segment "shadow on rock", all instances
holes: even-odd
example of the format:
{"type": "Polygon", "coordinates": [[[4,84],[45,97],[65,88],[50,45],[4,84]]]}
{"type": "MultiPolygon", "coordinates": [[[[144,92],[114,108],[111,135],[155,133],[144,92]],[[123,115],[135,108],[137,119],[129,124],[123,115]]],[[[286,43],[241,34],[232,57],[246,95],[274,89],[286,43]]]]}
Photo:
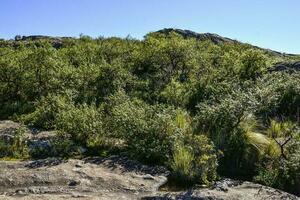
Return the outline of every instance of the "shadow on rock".
{"type": "Polygon", "coordinates": [[[148,174],[153,175],[161,175],[165,176],[169,175],[170,172],[165,168],[160,166],[149,166],[141,164],[140,162],[128,159],[128,157],[124,156],[119,156],[115,155],[117,156],[111,156],[107,158],[98,158],[100,157],[92,158],[88,158],[84,159],[85,164],[86,163],[90,163],[100,165],[102,165],[108,168],[113,170],[118,168],[119,169],[123,172],[136,172],[148,174]]]}
{"type": "Polygon", "coordinates": [[[191,194],[193,194],[192,190],[188,190],[188,191],[178,195],[169,195],[169,194],[162,196],[147,196],[142,198],[142,200],[217,200],[217,198],[211,197],[196,197],[191,194]]]}
{"type": "Polygon", "coordinates": [[[45,167],[49,167],[58,165],[62,163],[67,162],[59,158],[47,158],[49,159],[45,159],[37,160],[33,161],[27,164],[25,164],[25,167],[33,169],[36,168],[45,167]]]}

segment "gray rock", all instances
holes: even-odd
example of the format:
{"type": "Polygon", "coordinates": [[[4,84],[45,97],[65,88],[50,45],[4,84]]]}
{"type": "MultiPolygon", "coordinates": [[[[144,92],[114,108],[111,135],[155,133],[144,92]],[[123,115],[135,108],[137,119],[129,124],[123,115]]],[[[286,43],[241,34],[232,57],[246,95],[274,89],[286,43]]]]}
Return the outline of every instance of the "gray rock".
{"type": "MultiPolygon", "coordinates": [[[[16,136],[18,132],[18,131],[22,126],[18,123],[8,120],[4,120],[6,121],[0,121],[0,140],[6,143],[7,144],[11,144],[16,136]]],[[[23,136],[25,136],[29,137],[28,133],[27,133],[23,136]]]]}
{"type": "Polygon", "coordinates": [[[158,191],[157,185],[164,183],[167,179],[162,172],[149,174],[143,171],[154,172],[156,167],[145,166],[121,156],[113,156],[103,159],[97,158],[86,160],[77,160],[71,159],[63,162],[54,158],[34,161],[0,161],[0,171],[6,173],[0,173],[0,189],[1,199],[13,200],[22,198],[26,199],[35,200],[48,199],[53,200],[72,199],[76,198],[81,199],[101,199],[105,200],[116,199],[142,199],[146,200],[150,199],[169,200],[201,200],[205,199],[214,200],[220,199],[227,200],[237,200],[244,199],[251,200],[272,199],[277,200],[281,199],[292,200],[300,199],[295,196],[286,193],[282,191],[257,184],[248,182],[237,181],[229,179],[225,179],[218,182],[211,188],[193,188],[186,191],[172,192],[168,192],[158,191]],[[10,181],[6,182],[9,177],[10,181]],[[135,167],[132,166],[135,162],[135,167]]]}
{"type": "MultiPolygon", "coordinates": [[[[194,38],[198,40],[209,40],[218,45],[224,43],[232,43],[245,44],[245,43],[225,37],[223,37],[219,35],[211,33],[198,33],[193,31],[187,30],[178,29],[170,28],[166,28],[155,32],[168,35],[171,32],[175,32],[185,38],[194,38]]],[[[296,54],[288,54],[272,50],[263,48],[256,46],[250,45],[253,47],[257,49],[262,50],[269,53],[270,54],[278,56],[287,56],[285,55],[292,56],[300,56],[296,54]]]]}
{"type": "Polygon", "coordinates": [[[300,61],[296,61],[298,62],[284,63],[278,63],[274,65],[274,66],[267,70],[271,73],[274,72],[284,72],[288,73],[292,74],[290,73],[295,73],[300,72],[300,61]]]}
{"type": "Polygon", "coordinates": [[[233,43],[239,41],[234,40],[211,33],[197,33],[193,31],[188,30],[176,29],[170,28],[167,28],[157,31],[158,33],[167,34],[171,33],[172,32],[176,32],[176,33],[181,35],[185,38],[194,38],[200,40],[210,40],[214,43],[216,44],[220,44],[226,42],[233,43]]]}
{"type": "Polygon", "coordinates": [[[147,174],[142,177],[146,180],[154,180],[155,179],[152,175],[148,174],[147,174]]]}

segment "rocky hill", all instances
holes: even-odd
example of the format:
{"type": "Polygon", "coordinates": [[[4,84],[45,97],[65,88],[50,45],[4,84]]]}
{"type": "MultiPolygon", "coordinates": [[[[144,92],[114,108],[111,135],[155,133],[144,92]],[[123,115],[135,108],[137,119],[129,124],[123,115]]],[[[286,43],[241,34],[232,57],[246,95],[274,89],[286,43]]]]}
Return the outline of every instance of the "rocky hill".
{"type": "MultiPolygon", "coordinates": [[[[189,30],[178,29],[172,28],[165,28],[154,32],[165,34],[169,34],[171,32],[175,32],[181,35],[185,38],[195,38],[199,40],[210,40],[214,43],[218,45],[224,43],[235,43],[246,44],[237,40],[221,36],[217,34],[213,33],[199,33],[189,30]]],[[[68,37],[57,37],[42,35],[35,35],[23,36],[17,35],[14,40],[0,40],[0,46],[13,45],[17,45],[19,41],[25,43],[31,41],[47,40],[51,42],[55,48],[60,48],[62,45],[64,40],[68,40],[76,38],[68,37]]],[[[296,57],[300,56],[299,54],[295,54],[285,53],[263,48],[249,44],[247,44],[257,49],[260,49],[269,53],[276,56],[285,56],[296,57]]]]}
{"type": "MultiPolygon", "coordinates": [[[[167,28],[157,31],[157,33],[169,34],[171,32],[175,32],[181,35],[185,38],[195,38],[199,40],[205,40],[209,39],[210,40],[214,43],[216,44],[220,44],[225,42],[230,43],[243,43],[237,40],[235,40],[225,37],[223,37],[217,34],[209,33],[199,33],[189,30],[178,29],[170,28],[167,28]]],[[[257,49],[260,49],[270,53],[277,56],[283,56],[281,55],[288,56],[300,56],[296,54],[288,54],[272,50],[250,45],[257,49]]]]}
{"type": "Polygon", "coordinates": [[[300,142],[299,138],[300,86],[300,56],[264,49],[210,33],[202,34],[180,29],[164,29],[154,33],[150,33],[142,40],[115,37],[94,39],[87,36],[76,38],[41,36],[18,36],[13,40],[0,40],[0,199],[185,199],[298,199],[286,192],[300,196],[300,142]],[[258,182],[263,185],[226,179],[220,181],[219,176],[258,182]],[[179,188],[178,183],[193,185],[179,188]]]}

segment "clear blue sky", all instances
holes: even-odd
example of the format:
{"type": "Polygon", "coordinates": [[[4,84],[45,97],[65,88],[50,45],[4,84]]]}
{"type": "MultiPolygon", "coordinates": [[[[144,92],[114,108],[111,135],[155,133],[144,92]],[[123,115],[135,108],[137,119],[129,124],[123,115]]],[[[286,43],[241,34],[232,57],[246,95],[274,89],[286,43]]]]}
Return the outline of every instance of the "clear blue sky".
{"type": "Polygon", "coordinates": [[[198,32],[211,32],[263,47],[290,53],[300,53],[300,0],[0,0],[0,38],[11,39],[17,34],[24,35],[28,35],[39,34],[57,36],[77,36],[81,33],[94,37],[101,36],[116,36],[125,37],[129,34],[135,38],[142,38],[146,33],[167,27],[189,29],[198,32]]]}

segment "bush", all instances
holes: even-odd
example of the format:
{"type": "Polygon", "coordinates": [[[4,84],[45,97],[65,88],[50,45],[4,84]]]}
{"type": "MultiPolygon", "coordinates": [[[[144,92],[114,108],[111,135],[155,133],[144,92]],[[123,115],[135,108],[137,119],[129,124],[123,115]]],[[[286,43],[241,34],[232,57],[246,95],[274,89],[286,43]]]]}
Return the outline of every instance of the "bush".
{"type": "Polygon", "coordinates": [[[241,60],[240,77],[243,79],[248,79],[255,80],[261,73],[266,67],[266,59],[264,55],[259,51],[251,49],[246,51],[242,54],[241,60]]]}
{"type": "Polygon", "coordinates": [[[277,118],[286,120],[297,121],[300,115],[300,91],[299,82],[300,78],[299,74],[292,74],[292,75],[281,73],[276,73],[278,74],[273,74],[266,76],[263,78],[258,80],[257,87],[255,92],[259,100],[257,114],[267,122],[270,118],[277,118]]]}
{"type": "Polygon", "coordinates": [[[33,126],[38,128],[51,129],[55,128],[55,121],[57,117],[58,114],[64,110],[68,110],[73,107],[73,103],[68,95],[49,95],[48,96],[43,98],[39,101],[36,103],[36,107],[35,111],[27,115],[24,115],[19,119],[30,126],[33,126]]]}
{"type": "MultiPolygon", "coordinates": [[[[125,141],[130,152],[134,157],[148,162],[157,163],[163,163],[169,159],[173,140],[171,138],[173,133],[170,132],[172,124],[172,119],[174,112],[172,109],[168,109],[164,110],[162,106],[150,106],[138,100],[130,100],[125,98],[123,102],[112,106],[110,113],[109,122],[110,127],[109,128],[115,137],[119,138],[125,141]]],[[[111,102],[109,103],[113,104],[115,103],[111,102]]],[[[113,101],[117,101],[112,99],[111,99],[113,101]]]]}
{"type": "Polygon", "coordinates": [[[300,143],[299,137],[300,139],[299,131],[294,131],[298,129],[293,129],[294,132],[290,132],[286,136],[287,130],[291,128],[290,122],[286,122],[280,123],[272,121],[270,129],[271,133],[269,134],[273,134],[272,139],[276,140],[276,144],[280,150],[277,154],[265,154],[259,167],[258,174],[254,180],[265,185],[272,187],[281,189],[285,191],[299,195],[300,193],[300,143]]]}
{"type": "Polygon", "coordinates": [[[84,104],[79,106],[72,106],[68,109],[60,112],[56,115],[55,121],[55,125],[56,129],[71,135],[71,139],[77,143],[86,146],[88,145],[88,141],[100,137],[104,137],[104,133],[101,110],[96,108],[95,106],[89,106],[84,104]]]}
{"type": "Polygon", "coordinates": [[[217,177],[216,168],[217,170],[217,155],[215,151],[214,147],[210,141],[206,136],[202,135],[185,135],[184,141],[180,141],[175,144],[173,152],[173,160],[171,166],[175,180],[181,184],[190,183],[196,183],[209,184],[213,182],[217,177]]]}
{"type": "Polygon", "coordinates": [[[217,158],[214,147],[206,136],[202,135],[193,135],[193,130],[191,117],[185,112],[179,109],[175,109],[171,107],[149,105],[136,99],[131,99],[119,92],[110,98],[110,121],[109,123],[114,135],[124,140],[130,153],[133,157],[149,163],[163,164],[171,168],[174,172],[175,179],[181,181],[191,183],[195,182],[208,184],[216,179],[217,158]]]}
{"type": "Polygon", "coordinates": [[[256,101],[250,91],[242,91],[241,88],[236,88],[231,91],[233,93],[228,95],[223,95],[223,98],[219,98],[214,101],[210,100],[201,103],[197,105],[198,110],[197,114],[194,118],[196,122],[198,132],[202,132],[207,134],[215,144],[217,149],[223,152],[223,156],[220,160],[218,169],[219,173],[225,176],[249,178],[254,174],[255,166],[254,167],[255,161],[259,155],[256,154],[250,155],[249,151],[253,145],[253,137],[249,137],[249,135],[242,124],[251,123],[246,120],[247,116],[255,110],[256,101]]]}
{"type": "Polygon", "coordinates": [[[288,160],[276,159],[270,159],[265,158],[263,163],[260,167],[258,171],[258,175],[254,178],[254,180],[260,183],[265,185],[283,190],[298,195],[300,195],[300,189],[299,191],[300,181],[300,152],[298,149],[298,153],[292,154],[288,160]]]}
{"type": "Polygon", "coordinates": [[[193,152],[192,152],[181,144],[177,144],[173,153],[173,161],[172,165],[171,165],[174,172],[179,178],[180,179],[185,181],[183,182],[188,182],[192,179],[193,179],[192,162],[193,162],[195,158],[193,152]]]}

